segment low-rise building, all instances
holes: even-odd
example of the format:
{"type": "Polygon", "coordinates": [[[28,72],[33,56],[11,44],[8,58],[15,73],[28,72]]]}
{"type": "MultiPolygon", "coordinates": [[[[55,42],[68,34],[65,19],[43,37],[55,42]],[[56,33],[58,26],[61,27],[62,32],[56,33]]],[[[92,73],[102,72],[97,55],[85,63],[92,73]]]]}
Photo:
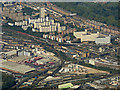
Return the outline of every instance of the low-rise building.
{"type": "Polygon", "coordinates": [[[83,34],[87,34],[87,31],[82,31],[80,32],[74,32],[73,34],[77,39],[81,39],[82,35],[83,34]]]}
{"type": "Polygon", "coordinates": [[[21,21],[17,22],[15,22],[15,25],[18,26],[22,26],[23,24],[23,22],[21,21]]]}
{"type": "Polygon", "coordinates": [[[28,26],[26,26],[22,25],[23,30],[27,30],[28,26]]]}
{"type": "Polygon", "coordinates": [[[99,36],[99,32],[95,33],[87,34],[82,34],[81,37],[81,42],[88,41],[95,41],[95,39],[99,36]]]}
{"type": "Polygon", "coordinates": [[[24,62],[22,61],[32,58],[29,56],[18,56],[20,57],[16,57],[9,59],[8,60],[8,61],[13,62],[24,62]]]}
{"type": "Polygon", "coordinates": [[[42,59],[37,61],[35,62],[42,65],[45,64],[51,60],[48,59],[42,59]]]}
{"type": "Polygon", "coordinates": [[[108,36],[104,37],[98,37],[95,39],[95,43],[98,44],[107,44],[111,43],[111,36],[108,36]]]}
{"type": "Polygon", "coordinates": [[[95,65],[95,59],[90,59],[89,62],[89,64],[95,65]]]}
{"type": "Polygon", "coordinates": [[[14,62],[4,61],[2,61],[2,65],[0,67],[2,69],[13,72],[17,73],[26,74],[29,72],[34,71],[35,71],[35,68],[32,68],[29,66],[18,64],[14,62]]]}
{"type": "Polygon", "coordinates": [[[94,59],[90,59],[89,61],[89,64],[96,65],[94,66],[107,67],[112,69],[116,69],[119,70],[120,68],[120,66],[116,60],[116,62],[111,60],[112,59],[107,60],[105,59],[98,58],[94,59]]]}

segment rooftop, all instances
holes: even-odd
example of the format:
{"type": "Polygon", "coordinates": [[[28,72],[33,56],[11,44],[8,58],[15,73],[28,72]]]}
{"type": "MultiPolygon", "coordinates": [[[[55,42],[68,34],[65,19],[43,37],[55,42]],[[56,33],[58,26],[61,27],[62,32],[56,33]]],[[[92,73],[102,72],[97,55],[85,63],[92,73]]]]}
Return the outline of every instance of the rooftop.
{"type": "Polygon", "coordinates": [[[18,56],[20,57],[15,57],[9,60],[11,60],[17,62],[21,61],[32,58],[29,56],[18,56]]]}
{"type": "Polygon", "coordinates": [[[31,68],[30,66],[23,65],[12,62],[6,61],[2,61],[2,66],[1,64],[0,68],[5,69],[9,71],[11,71],[24,74],[30,71],[35,70],[35,68],[31,68]]]}

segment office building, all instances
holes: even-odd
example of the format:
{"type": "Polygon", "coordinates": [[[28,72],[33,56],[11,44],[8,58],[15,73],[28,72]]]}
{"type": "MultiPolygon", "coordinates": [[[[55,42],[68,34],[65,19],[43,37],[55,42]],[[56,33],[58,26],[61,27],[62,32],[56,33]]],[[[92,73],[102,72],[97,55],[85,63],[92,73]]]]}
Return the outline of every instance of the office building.
{"type": "Polygon", "coordinates": [[[81,42],[88,41],[95,41],[95,39],[99,36],[99,32],[95,33],[87,34],[82,34],[81,37],[81,42]]]}
{"type": "Polygon", "coordinates": [[[95,39],[95,43],[98,44],[109,44],[111,41],[111,36],[108,36],[104,37],[98,37],[95,39]]]}

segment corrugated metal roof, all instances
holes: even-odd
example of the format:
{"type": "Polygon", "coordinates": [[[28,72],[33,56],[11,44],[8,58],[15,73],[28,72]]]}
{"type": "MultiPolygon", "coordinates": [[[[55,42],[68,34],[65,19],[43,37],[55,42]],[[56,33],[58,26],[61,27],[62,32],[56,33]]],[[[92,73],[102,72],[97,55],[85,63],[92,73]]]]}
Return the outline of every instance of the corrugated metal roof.
{"type": "Polygon", "coordinates": [[[35,70],[35,68],[31,68],[30,66],[18,64],[13,62],[6,61],[2,61],[2,66],[1,64],[0,68],[4,68],[5,69],[10,70],[24,74],[27,72],[34,70],[35,70]]]}

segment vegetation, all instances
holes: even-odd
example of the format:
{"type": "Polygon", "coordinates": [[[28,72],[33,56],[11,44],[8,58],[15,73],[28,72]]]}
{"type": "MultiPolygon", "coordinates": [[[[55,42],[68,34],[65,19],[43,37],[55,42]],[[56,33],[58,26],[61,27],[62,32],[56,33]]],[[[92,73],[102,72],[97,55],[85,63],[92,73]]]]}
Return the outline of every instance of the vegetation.
{"type": "Polygon", "coordinates": [[[57,3],[53,3],[60,7],[62,7],[62,8],[67,10],[73,13],[77,13],[78,15],[83,17],[89,19],[97,21],[108,24],[109,25],[117,26],[119,27],[118,23],[119,19],[118,14],[119,5],[118,4],[120,3],[116,2],[111,2],[103,3],[99,3],[85,2],[86,3],[82,2],[65,2],[67,3],[61,2],[55,2],[57,3]]]}
{"type": "Polygon", "coordinates": [[[71,40],[75,39],[75,35],[74,37],[73,33],[71,33],[63,35],[63,38],[67,36],[68,36],[72,39],[71,40]]]}
{"type": "Polygon", "coordinates": [[[22,9],[24,13],[27,13],[28,15],[32,15],[32,13],[34,10],[28,7],[26,7],[22,9]]]}
{"type": "Polygon", "coordinates": [[[111,42],[113,45],[118,45],[118,44],[117,40],[116,42],[114,37],[113,39],[112,37],[111,42]]]}
{"type": "Polygon", "coordinates": [[[5,87],[6,89],[11,87],[11,86],[15,85],[15,80],[13,76],[5,73],[2,73],[2,84],[3,82],[2,86],[3,90],[5,87]]]}
{"type": "Polygon", "coordinates": [[[71,40],[75,39],[75,35],[74,37],[73,33],[69,33],[68,35],[71,39],[71,40]]]}
{"type": "Polygon", "coordinates": [[[56,21],[55,19],[55,23],[59,22],[61,26],[66,26],[64,23],[64,21],[56,21]]]}

